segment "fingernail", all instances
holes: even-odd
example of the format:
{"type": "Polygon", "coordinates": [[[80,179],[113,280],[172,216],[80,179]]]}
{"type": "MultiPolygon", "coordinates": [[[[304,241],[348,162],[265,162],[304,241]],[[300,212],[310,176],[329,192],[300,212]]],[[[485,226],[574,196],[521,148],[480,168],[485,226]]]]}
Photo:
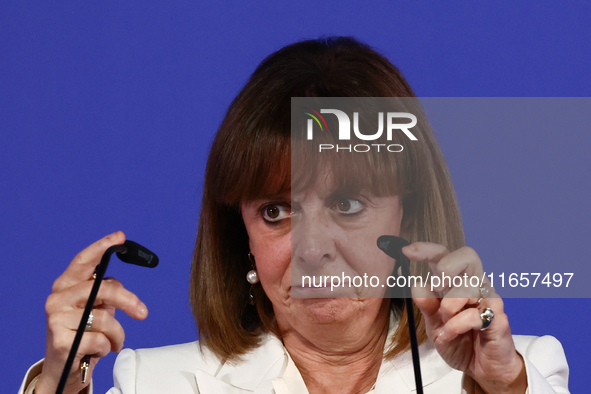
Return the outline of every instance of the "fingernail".
{"type": "Polygon", "coordinates": [[[411,244],[403,247],[403,252],[406,251],[411,253],[416,251],[416,249],[415,245],[411,244]]]}
{"type": "Polygon", "coordinates": [[[147,308],[145,304],[141,303],[140,307],[138,309],[139,314],[143,317],[147,317],[148,313],[148,312],[147,308]]]}

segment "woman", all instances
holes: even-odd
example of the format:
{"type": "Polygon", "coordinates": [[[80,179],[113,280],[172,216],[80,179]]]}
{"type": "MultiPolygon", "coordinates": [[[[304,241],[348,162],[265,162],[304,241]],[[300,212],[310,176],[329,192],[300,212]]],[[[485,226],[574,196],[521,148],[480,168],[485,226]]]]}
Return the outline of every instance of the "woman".
{"type": "MultiPolygon", "coordinates": [[[[382,261],[386,271],[392,272],[393,262],[374,245],[378,235],[400,235],[413,243],[401,250],[410,260],[426,262],[413,265],[416,273],[482,275],[483,269],[476,252],[464,246],[460,216],[449,174],[433,135],[423,121],[416,126],[418,144],[407,143],[403,132],[388,137],[389,143],[404,146],[404,154],[375,153],[355,157],[332,153],[308,156],[304,138],[290,135],[291,97],[414,97],[414,93],[397,69],[378,53],[348,37],[300,42],[284,48],[264,60],[231,105],[213,144],[207,166],[201,215],[191,277],[191,300],[200,333],[200,342],[162,348],[121,352],[115,366],[113,393],[153,392],[198,393],[353,393],[412,392],[414,384],[404,306],[399,298],[369,297],[363,291],[343,297],[330,297],[327,288],[315,289],[297,281],[306,268],[316,275],[329,266],[357,274],[359,261],[382,261]],[[303,298],[293,296],[297,290],[303,298]]],[[[501,299],[484,286],[465,295],[450,287],[433,289],[449,296],[440,299],[425,291],[415,293],[415,299],[425,392],[466,392],[509,393],[567,392],[567,366],[560,344],[553,338],[512,337],[501,299]],[[487,307],[494,312],[494,320],[482,314],[487,307]]],[[[124,242],[124,235],[118,231],[83,250],[54,284],[47,302],[48,334],[45,362],[32,369],[22,385],[38,394],[54,391],[81,314],[80,305],[89,292],[93,271],[106,247],[124,242]]],[[[83,355],[92,354],[89,375],[99,358],[122,347],[124,332],[113,316],[115,307],[138,319],[146,318],[147,307],[113,278],[104,282],[95,307],[92,329],[84,335],[65,393],[78,393],[89,385],[81,382],[78,364],[83,355]]],[[[324,123],[332,132],[320,135],[325,143],[335,142],[335,126],[324,123]]]]}

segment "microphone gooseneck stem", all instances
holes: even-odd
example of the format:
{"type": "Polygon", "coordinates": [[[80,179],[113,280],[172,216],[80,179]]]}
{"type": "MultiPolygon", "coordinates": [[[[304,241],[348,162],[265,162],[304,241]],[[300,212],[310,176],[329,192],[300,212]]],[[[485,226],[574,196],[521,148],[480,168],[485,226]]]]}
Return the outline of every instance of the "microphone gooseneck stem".
{"type": "Polygon", "coordinates": [[[405,302],[409,332],[409,337],[411,345],[411,350],[417,394],[423,394],[423,389],[420,365],[419,348],[416,332],[416,328],[412,295],[410,284],[410,262],[407,256],[402,253],[402,248],[410,244],[408,241],[400,237],[389,235],[383,235],[378,238],[377,243],[378,248],[392,258],[396,260],[393,275],[398,277],[398,269],[400,269],[400,274],[407,279],[406,286],[402,287],[403,295],[405,302]]]}
{"type": "Polygon", "coordinates": [[[56,394],[62,394],[64,389],[78,349],[83,335],[85,331],[87,321],[92,310],[102,281],[108,266],[112,254],[116,252],[123,253],[127,252],[127,247],[124,245],[115,245],[108,248],[103,255],[99,264],[95,270],[96,277],[85,307],[69,354],[66,362],[56,390],[56,394]]]}
{"type": "MultiPolygon", "coordinates": [[[[404,286],[404,293],[408,321],[409,334],[411,345],[411,349],[417,394],[423,394],[423,388],[419,357],[418,341],[416,333],[416,326],[415,322],[413,301],[410,286],[404,286]]],[[[407,278],[410,278],[410,263],[407,257],[400,253],[399,257],[402,261],[400,263],[402,275],[407,278]]]]}

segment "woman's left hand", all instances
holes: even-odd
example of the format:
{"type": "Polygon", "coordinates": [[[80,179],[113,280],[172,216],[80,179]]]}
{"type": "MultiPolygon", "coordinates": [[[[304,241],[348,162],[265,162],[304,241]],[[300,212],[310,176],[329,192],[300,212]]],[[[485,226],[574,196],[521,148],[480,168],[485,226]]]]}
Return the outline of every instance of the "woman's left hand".
{"type": "MultiPolygon", "coordinates": [[[[464,372],[472,379],[487,393],[525,393],[527,386],[524,361],[516,351],[512,337],[508,319],[504,311],[503,301],[489,286],[490,293],[478,303],[480,296],[479,288],[451,287],[438,287],[432,293],[430,287],[413,288],[413,299],[425,318],[427,334],[434,344],[441,357],[453,368],[464,372]],[[494,313],[494,317],[487,330],[481,331],[483,324],[481,314],[485,308],[490,308],[494,313]],[[444,297],[438,298],[442,292],[444,297]]],[[[473,249],[466,247],[450,252],[440,244],[417,242],[402,248],[403,253],[412,261],[427,261],[430,265],[433,276],[462,277],[466,274],[468,278],[474,276],[483,279],[484,271],[479,257],[473,249]]]]}

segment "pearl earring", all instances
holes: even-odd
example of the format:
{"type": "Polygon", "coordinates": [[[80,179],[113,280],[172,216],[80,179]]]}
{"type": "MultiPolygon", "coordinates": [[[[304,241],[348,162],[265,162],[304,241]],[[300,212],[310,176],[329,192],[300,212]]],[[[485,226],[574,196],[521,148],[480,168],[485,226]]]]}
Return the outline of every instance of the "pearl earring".
{"type": "Polygon", "coordinates": [[[255,264],[253,256],[249,251],[248,256],[250,261],[253,269],[250,270],[247,274],[246,278],[248,282],[252,285],[253,285],[259,282],[258,274],[255,268],[255,264]]]}
{"type": "Polygon", "coordinates": [[[256,270],[256,266],[255,264],[254,257],[249,251],[248,256],[248,257],[252,267],[252,269],[247,273],[246,278],[248,282],[251,285],[249,291],[248,298],[250,305],[256,305],[255,298],[253,291],[253,285],[254,285],[259,282],[259,279],[258,274],[256,270]]]}
{"type": "Polygon", "coordinates": [[[248,282],[252,285],[253,285],[259,282],[258,274],[256,270],[253,269],[248,272],[246,277],[248,282]]]}

